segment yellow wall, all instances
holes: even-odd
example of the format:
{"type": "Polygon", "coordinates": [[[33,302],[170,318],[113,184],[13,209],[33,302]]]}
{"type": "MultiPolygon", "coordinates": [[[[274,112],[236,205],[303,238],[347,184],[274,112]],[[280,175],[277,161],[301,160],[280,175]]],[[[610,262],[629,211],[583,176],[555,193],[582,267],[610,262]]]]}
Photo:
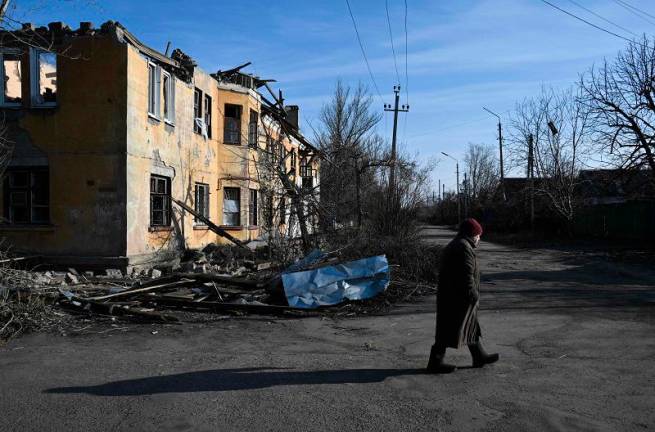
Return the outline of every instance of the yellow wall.
{"type": "Polygon", "coordinates": [[[210,203],[209,218],[214,220],[218,215],[217,143],[218,132],[216,123],[219,117],[216,101],[217,93],[215,82],[210,76],[196,68],[193,83],[189,84],[175,78],[175,121],[173,126],[148,116],[148,61],[136,49],[128,47],[127,154],[127,252],[131,263],[138,264],[182,247],[197,248],[216,241],[216,234],[204,228],[194,227],[193,216],[188,215],[173,203],[173,226],[171,230],[153,230],[150,226],[150,175],[169,172],[172,178],[172,197],[182,201],[194,208],[194,182],[208,183],[210,189],[210,203]],[[193,131],[193,113],[194,91],[196,87],[212,97],[212,138],[207,140],[193,131]]]}
{"type": "MultiPolygon", "coordinates": [[[[262,123],[259,95],[254,91],[231,84],[220,83],[199,68],[195,69],[192,83],[187,83],[175,77],[175,117],[173,126],[148,115],[148,59],[132,45],[118,42],[108,36],[75,36],[67,56],[57,56],[57,106],[53,108],[31,108],[29,93],[29,58],[26,53],[21,64],[23,75],[23,108],[4,109],[11,139],[15,140],[17,149],[36,151],[47,156],[50,175],[50,224],[43,226],[22,226],[0,225],[0,236],[6,237],[17,251],[73,257],[122,257],[132,265],[149,264],[174,256],[183,248],[200,248],[211,242],[227,242],[222,237],[195,223],[192,216],[173,204],[173,223],[171,229],[153,229],[150,225],[150,174],[166,175],[172,178],[172,196],[195,208],[194,186],[196,182],[208,184],[210,189],[209,218],[218,225],[223,225],[223,196],[225,187],[239,187],[241,192],[241,226],[228,228],[232,235],[242,240],[253,239],[261,235],[262,199],[259,195],[259,226],[249,226],[250,189],[259,189],[257,164],[259,153],[248,146],[248,129],[251,108],[258,113],[259,125],[258,146],[266,147],[266,133],[262,123]],[[194,91],[196,87],[212,97],[212,135],[207,140],[193,131],[194,91]],[[241,145],[223,143],[224,110],[226,104],[242,105],[241,145]]],[[[288,151],[298,146],[285,139],[284,144],[288,151]]]]}
{"type": "Polygon", "coordinates": [[[74,39],[66,56],[58,56],[57,96],[58,102],[56,108],[29,108],[29,59],[26,53],[22,61],[23,79],[23,101],[25,109],[4,109],[9,130],[9,138],[15,141],[17,155],[25,148],[32,147],[47,154],[50,176],[50,226],[20,227],[0,226],[0,236],[5,237],[15,250],[50,255],[70,255],[119,256],[124,253],[125,214],[123,205],[125,189],[125,153],[126,57],[126,47],[106,38],[80,37],[74,39]]]}
{"type": "MultiPolygon", "coordinates": [[[[240,214],[241,226],[237,228],[231,227],[225,227],[235,237],[242,240],[254,239],[260,235],[259,226],[249,226],[250,189],[259,189],[258,177],[255,162],[259,158],[256,150],[248,146],[248,129],[251,108],[261,116],[259,97],[251,90],[231,84],[217,83],[218,93],[218,108],[220,116],[217,126],[218,154],[217,168],[219,179],[217,198],[218,211],[215,223],[223,225],[223,187],[239,187],[241,199],[240,214]],[[239,145],[223,143],[224,131],[224,125],[223,116],[226,104],[240,105],[242,109],[241,126],[241,141],[239,145]]],[[[261,225],[261,197],[259,197],[259,221],[261,225]]],[[[260,127],[259,146],[263,141],[262,132],[260,127]]],[[[222,238],[220,242],[225,242],[222,238]]]]}

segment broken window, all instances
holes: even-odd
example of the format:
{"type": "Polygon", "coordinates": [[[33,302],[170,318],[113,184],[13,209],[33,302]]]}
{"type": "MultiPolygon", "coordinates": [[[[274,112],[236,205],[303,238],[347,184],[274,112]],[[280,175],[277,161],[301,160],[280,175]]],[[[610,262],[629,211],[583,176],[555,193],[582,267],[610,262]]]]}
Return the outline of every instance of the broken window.
{"type": "MultiPolygon", "coordinates": [[[[195,211],[209,220],[209,185],[201,183],[195,183],[195,211]]],[[[195,221],[196,224],[205,224],[196,218],[195,221]]]]}
{"type": "Polygon", "coordinates": [[[250,147],[257,147],[258,135],[258,113],[251,109],[250,112],[250,117],[248,133],[248,143],[250,147]]]}
{"type": "Polygon", "coordinates": [[[48,168],[40,167],[33,168],[8,169],[4,179],[4,216],[10,223],[17,224],[44,224],[49,222],[49,173],[48,168]]]}
{"type": "Polygon", "coordinates": [[[250,189],[249,213],[249,226],[258,226],[258,191],[254,189],[250,189]]]}
{"type": "Polygon", "coordinates": [[[174,124],[175,120],[175,84],[173,76],[169,73],[165,71],[162,72],[163,94],[163,113],[164,119],[167,123],[174,124]]]}
{"type": "Polygon", "coordinates": [[[202,91],[196,88],[194,91],[194,118],[193,122],[194,126],[194,132],[202,135],[202,129],[201,125],[197,120],[202,118],[202,91]]]}
{"type": "Polygon", "coordinates": [[[0,74],[4,79],[4,85],[2,95],[1,93],[0,105],[9,106],[19,106],[22,102],[22,74],[20,57],[20,53],[17,51],[0,52],[1,63],[0,61],[0,74]]]}
{"type": "Polygon", "coordinates": [[[269,155],[270,161],[274,164],[276,164],[278,155],[277,142],[272,138],[268,137],[267,140],[267,151],[269,155]]]}
{"type": "Polygon", "coordinates": [[[170,226],[171,222],[171,182],[170,178],[156,175],[151,175],[150,182],[150,225],[154,227],[161,226],[170,226]]]}
{"type": "Polygon", "coordinates": [[[311,166],[308,161],[306,157],[302,157],[300,163],[300,175],[302,179],[302,189],[309,190],[313,189],[313,172],[311,166]]]}
{"type": "Polygon", "coordinates": [[[311,177],[302,177],[302,188],[306,191],[311,191],[313,188],[313,178],[311,177]]]}
{"type": "Polygon", "coordinates": [[[239,105],[225,104],[224,131],[224,144],[240,144],[241,120],[241,111],[242,107],[239,105]]]}
{"type": "Polygon", "coordinates": [[[211,138],[212,134],[211,132],[212,128],[212,112],[211,110],[212,100],[210,96],[205,94],[204,99],[204,117],[205,125],[207,132],[207,138],[211,138]]]}
{"type": "Polygon", "coordinates": [[[160,70],[156,65],[152,63],[148,63],[148,114],[158,119],[159,117],[160,111],[159,107],[160,103],[160,70]]]}
{"type": "Polygon", "coordinates": [[[38,106],[54,106],[57,102],[57,67],[56,54],[34,48],[31,48],[31,86],[32,104],[38,106]]]}
{"type": "Polygon", "coordinates": [[[279,153],[278,157],[281,164],[282,165],[284,164],[284,160],[286,156],[286,149],[284,145],[281,141],[278,140],[277,144],[277,148],[279,153]]]}
{"type": "Polygon", "coordinates": [[[232,187],[225,187],[224,190],[223,215],[223,225],[230,226],[240,226],[240,189],[232,187]]]}
{"type": "Polygon", "coordinates": [[[290,153],[290,169],[295,175],[296,169],[297,158],[296,154],[295,149],[292,149],[290,153]]]}

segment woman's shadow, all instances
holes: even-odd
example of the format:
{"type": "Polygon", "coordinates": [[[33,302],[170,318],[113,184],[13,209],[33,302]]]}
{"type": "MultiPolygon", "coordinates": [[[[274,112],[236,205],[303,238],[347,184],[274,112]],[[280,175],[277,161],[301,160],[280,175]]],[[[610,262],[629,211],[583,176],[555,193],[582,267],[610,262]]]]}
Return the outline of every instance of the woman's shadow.
{"type": "Polygon", "coordinates": [[[93,386],[78,386],[47,389],[44,393],[84,393],[99,396],[126,396],[149,395],[161,393],[212,392],[258,389],[286,385],[311,385],[357,383],[372,383],[384,381],[387,377],[423,374],[424,369],[359,369],[337,370],[307,371],[293,371],[283,368],[241,368],[237,369],[218,369],[149,377],[109,382],[93,386]]]}

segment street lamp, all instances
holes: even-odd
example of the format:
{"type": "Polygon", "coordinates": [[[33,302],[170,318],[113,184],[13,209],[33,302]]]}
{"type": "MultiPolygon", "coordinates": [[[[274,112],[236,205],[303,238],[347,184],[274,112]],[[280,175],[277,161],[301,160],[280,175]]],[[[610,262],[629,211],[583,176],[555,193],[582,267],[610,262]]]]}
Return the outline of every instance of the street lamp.
{"type": "Polygon", "coordinates": [[[443,155],[450,158],[456,162],[456,192],[457,196],[458,218],[458,224],[461,220],[461,205],[460,201],[459,184],[459,169],[458,160],[450,155],[444,152],[441,152],[443,155]]]}

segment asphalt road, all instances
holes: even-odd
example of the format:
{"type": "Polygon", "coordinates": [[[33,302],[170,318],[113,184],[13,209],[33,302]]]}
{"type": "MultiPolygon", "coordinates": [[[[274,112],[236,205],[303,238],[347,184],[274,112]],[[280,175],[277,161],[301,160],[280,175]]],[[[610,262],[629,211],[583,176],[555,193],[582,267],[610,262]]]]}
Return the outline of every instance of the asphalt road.
{"type": "MultiPolygon", "coordinates": [[[[253,316],[178,326],[117,326],[98,334],[66,335],[35,334],[17,339],[0,349],[0,431],[436,431],[515,431],[565,430],[638,431],[655,429],[655,307],[655,269],[622,265],[594,256],[551,250],[520,250],[483,242],[478,252],[483,274],[481,323],[487,347],[501,354],[499,364],[472,370],[467,350],[448,350],[448,359],[462,367],[456,373],[440,376],[422,374],[434,334],[434,297],[417,304],[402,305],[385,316],[344,319],[275,319],[253,316]]],[[[444,244],[453,233],[433,227],[425,232],[429,240],[444,244]]]]}

